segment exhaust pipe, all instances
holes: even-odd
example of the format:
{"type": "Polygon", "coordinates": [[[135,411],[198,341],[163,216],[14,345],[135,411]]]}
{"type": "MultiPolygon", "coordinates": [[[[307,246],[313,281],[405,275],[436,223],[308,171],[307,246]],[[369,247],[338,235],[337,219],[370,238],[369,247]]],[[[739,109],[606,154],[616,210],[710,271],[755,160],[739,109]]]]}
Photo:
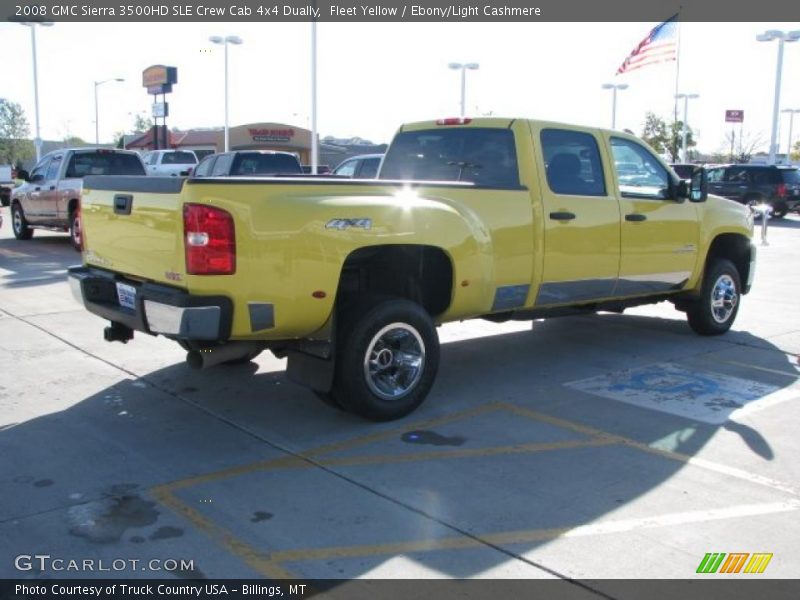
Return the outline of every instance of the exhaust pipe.
{"type": "Polygon", "coordinates": [[[263,348],[262,344],[255,342],[239,341],[241,342],[230,342],[216,346],[212,346],[201,350],[194,350],[187,353],[186,360],[189,366],[194,369],[205,369],[228,361],[245,358],[247,356],[258,352],[263,348]]]}

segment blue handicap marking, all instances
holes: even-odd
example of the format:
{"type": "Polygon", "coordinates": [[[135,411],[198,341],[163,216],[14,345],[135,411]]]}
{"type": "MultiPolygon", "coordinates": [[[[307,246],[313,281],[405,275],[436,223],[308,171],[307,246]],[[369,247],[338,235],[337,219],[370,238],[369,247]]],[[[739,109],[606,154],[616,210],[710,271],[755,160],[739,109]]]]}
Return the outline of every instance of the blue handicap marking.
{"type": "Polygon", "coordinates": [[[720,387],[719,383],[713,379],[696,373],[677,373],[659,367],[655,367],[648,371],[633,372],[628,380],[611,385],[608,389],[612,391],[621,391],[625,389],[644,391],[657,391],[661,393],[674,394],[688,393],[694,396],[715,393],[719,391],[720,387]]]}

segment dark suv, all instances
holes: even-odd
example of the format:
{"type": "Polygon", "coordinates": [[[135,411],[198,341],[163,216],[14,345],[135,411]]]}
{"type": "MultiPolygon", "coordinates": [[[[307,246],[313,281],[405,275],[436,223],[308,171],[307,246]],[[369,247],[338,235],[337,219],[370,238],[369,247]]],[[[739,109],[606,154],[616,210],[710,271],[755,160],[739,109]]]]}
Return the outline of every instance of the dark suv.
{"type": "Polygon", "coordinates": [[[727,165],[708,169],[708,184],[709,192],[748,205],[764,203],[771,205],[774,217],[781,218],[800,204],[800,170],[795,167],[752,165],[727,165]]]}

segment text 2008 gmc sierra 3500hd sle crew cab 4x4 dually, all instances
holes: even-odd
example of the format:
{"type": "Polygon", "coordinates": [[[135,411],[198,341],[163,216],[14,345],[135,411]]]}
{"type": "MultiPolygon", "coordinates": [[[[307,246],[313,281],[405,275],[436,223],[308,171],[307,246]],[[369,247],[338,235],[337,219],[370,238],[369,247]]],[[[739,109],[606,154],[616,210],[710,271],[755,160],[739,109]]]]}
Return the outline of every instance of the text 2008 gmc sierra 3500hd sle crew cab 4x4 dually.
{"type": "Polygon", "coordinates": [[[722,334],[730,328],[754,274],[753,222],[746,207],[708,194],[702,169],[689,181],[680,179],[643,142],[625,133],[528,120],[491,118],[442,120],[403,125],[389,147],[377,180],[217,178],[188,179],[101,177],[87,179],[83,198],[84,266],[70,268],[72,289],[88,310],[110,321],[105,339],[128,341],[135,330],[171,337],[188,350],[187,360],[195,367],[248,359],[265,348],[288,358],[287,375],[345,409],[374,420],[398,419],[421,404],[433,384],[439,361],[438,323],[470,318],[531,319],[600,310],[620,311],[627,307],[670,299],[700,335],[722,334]],[[625,178],[618,176],[616,164],[625,164],[625,178]]]}

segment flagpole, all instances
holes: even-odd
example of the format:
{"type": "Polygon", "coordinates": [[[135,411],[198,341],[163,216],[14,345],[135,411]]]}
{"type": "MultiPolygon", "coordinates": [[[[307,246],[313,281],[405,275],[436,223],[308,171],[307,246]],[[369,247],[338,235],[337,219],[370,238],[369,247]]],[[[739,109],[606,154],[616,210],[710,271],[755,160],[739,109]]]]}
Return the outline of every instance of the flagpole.
{"type": "Polygon", "coordinates": [[[675,89],[674,96],[674,122],[677,122],[678,118],[678,100],[677,96],[679,92],[680,59],[681,53],[681,18],[682,4],[679,8],[677,19],[677,38],[676,61],[675,89]]]}

